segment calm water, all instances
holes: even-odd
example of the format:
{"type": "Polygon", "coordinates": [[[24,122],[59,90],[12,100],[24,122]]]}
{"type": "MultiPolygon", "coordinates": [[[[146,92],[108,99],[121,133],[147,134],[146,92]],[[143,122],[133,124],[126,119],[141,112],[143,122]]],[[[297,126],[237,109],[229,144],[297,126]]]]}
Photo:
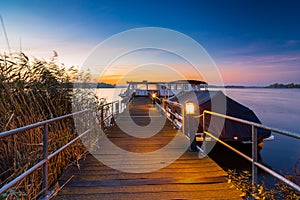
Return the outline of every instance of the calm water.
{"type": "MultiPolygon", "coordinates": [[[[300,89],[226,89],[226,94],[237,101],[253,110],[256,114],[263,124],[277,128],[300,133],[300,89]]],[[[295,163],[300,157],[300,141],[295,139],[273,133],[276,138],[272,141],[266,141],[264,146],[260,153],[263,163],[279,171],[280,170],[284,172],[287,170],[291,172],[293,171],[295,163]]],[[[97,92],[99,96],[107,98],[108,101],[117,99],[121,99],[118,95],[120,91],[125,89],[99,89],[97,92]]]]}
{"type": "MultiPolygon", "coordinates": [[[[252,109],[256,114],[263,124],[277,128],[300,133],[300,89],[227,89],[226,94],[232,98],[252,109]]],[[[275,139],[272,141],[266,141],[264,147],[260,153],[264,164],[272,167],[277,170],[288,171],[292,172],[297,161],[300,157],[300,140],[294,139],[274,133],[275,139]]]]}

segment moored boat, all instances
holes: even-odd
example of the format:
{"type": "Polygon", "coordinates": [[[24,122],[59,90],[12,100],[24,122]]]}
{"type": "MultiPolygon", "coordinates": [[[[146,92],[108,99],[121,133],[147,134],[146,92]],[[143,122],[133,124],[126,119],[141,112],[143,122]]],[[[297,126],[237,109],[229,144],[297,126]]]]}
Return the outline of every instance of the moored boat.
{"type": "MultiPolygon", "coordinates": [[[[129,96],[146,96],[155,94],[156,102],[161,105],[166,112],[167,117],[180,129],[182,126],[182,107],[180,102],[186,102],[188,101],[197,102],[199,110],[199,114],[202,114],[204,110],[211,111],[213,102],[226,102],[222,105],[226,107],[225,115],[241,119],[260,124],[261,122],[252,110],[227,96],[222,91],[210,90],[209,91],[207,82],[196,80],[178,80],[180,81],[164,82],[149,82],[145,81],[141,82],[128,82],[128,87],[124,94],[119,95],[125,99],[129,96]]],[[[229,142],[236,142],[251,143],[252,135],[251,126],[226,119],[225,119],[223,127],[221,131],[218,125],[210,124],[210,118],[209,116],[205,123],[207,127],[209,125],[212,130],[215,130],[221,133],[219,139],[229,142]]],[[[258,140],[261,145],[264,140],[273,138],[270,131],[258,128],[257,133],[258,140]]],[[[198,135],[197,139],[199,140],[203,139],[203,124],[201,121],[197,131],[198,135]]]]}

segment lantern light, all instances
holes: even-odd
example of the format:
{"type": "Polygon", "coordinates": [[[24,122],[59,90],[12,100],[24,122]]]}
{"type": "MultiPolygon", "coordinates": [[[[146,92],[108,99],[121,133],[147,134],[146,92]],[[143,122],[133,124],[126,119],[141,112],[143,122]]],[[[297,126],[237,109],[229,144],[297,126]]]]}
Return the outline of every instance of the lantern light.
{"type": "Polygon", "coordinates": [[[187,102],[185,106],[186,112],[186,114],[194,114],[195,112],[195,106],[193,102],[187,102]]]}
{"type": "Polygon", "coordinates": [[[156,97],[156,93],[152,93],[152,98],[155,99],[156,97]]]}

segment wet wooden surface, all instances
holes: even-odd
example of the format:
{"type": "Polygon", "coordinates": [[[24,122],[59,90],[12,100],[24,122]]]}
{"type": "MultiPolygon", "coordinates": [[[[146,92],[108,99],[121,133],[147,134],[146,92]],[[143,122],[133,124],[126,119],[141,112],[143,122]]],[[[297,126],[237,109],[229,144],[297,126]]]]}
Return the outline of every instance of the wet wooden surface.
{"type": "Polygon", "coordinates": [[[130,126],[133,120],[140,127],[145,128],[140,130],[133,126],[128,131],[133,131],[133,136],[127,134],[118,126],[111,127],[106,133],[110,141],[115,145],[128,152],[137,153],[142,156],[133,157],[129,154],[120,155],[104,143],[101,146],[99,151],[93,152],[93,155],[89,154],[86,158],[80,161],[80,169],[74,166],[68,168],[59,180],[59,184],[62,185],[68,180],[70,180],[58,193],[53,199],[145,199],[240,199],[240,193],[236,190],[231,188],[227,181],[227,175],[214,161],[207,157],[199,159],[198,153],[186,151],[176,160],[172,162],[172,156],[176,156],[184,148],[188,145],[188,141],[178,130],[174,129],[170,122],[166,121],[160,131],[156,134],[147,138],[142,138],[134,137],[143,129],[143,133],[151,132],[151,120],[148,116],[150,115],[154,121],[158,119],[163,122],[165,118],[160,114],[147,98],[140,97],[135,99],[129,107],[129,113],[120,116],[117,120],[121,122],[121,126],[125,124],[130,126]],[[163,154],[152,153],[158,151],[163,148],[167,149],[163,154]],[[109,167],[100,162],[101,159],[105,159],[105,163],[109,163],[109,167]],[[173,145],[167,145],[172,141],[173,145]]]}

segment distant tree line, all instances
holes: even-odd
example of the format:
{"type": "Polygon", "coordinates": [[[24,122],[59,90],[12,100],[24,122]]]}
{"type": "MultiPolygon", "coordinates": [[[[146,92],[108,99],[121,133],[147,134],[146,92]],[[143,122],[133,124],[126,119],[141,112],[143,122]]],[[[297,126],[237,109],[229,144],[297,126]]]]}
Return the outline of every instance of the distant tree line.
{"type": "Polygon", "coordinates": [[[296,84],[292,83],[286,84],[285,84],[276,83],[272,84],[266,87],[269,88],[300,88],[300,84],[296,84]]]}

